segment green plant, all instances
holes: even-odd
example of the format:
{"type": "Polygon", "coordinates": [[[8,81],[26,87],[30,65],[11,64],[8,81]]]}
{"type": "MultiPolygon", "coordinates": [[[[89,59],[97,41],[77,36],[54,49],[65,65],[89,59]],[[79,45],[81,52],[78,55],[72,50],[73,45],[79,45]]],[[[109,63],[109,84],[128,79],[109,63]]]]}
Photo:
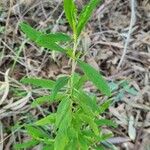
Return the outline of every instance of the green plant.
{"type": "Polygon", "coordinates": [[[45,34],[34,29],[25,23],[21,23],[20,27],[22,31],[26,34],[29,39],[33,41],[38,45],[48,49],[65,53],[72,61],[72,65],[71,63],[72,70],[70,75],[63,75],[56,80],[56,81],[44,79],[28,78],[23,78],[22,82],[26,84],[32,84],[32,85],[47,89],[50,91],[50,95],[45,95],[36,99],[32,104],[33,107],[40,105],[44,103],[58,103],[57,111],[41,119],[36,122],[31,124],[25,125],[26,132],[33,138],[31,140],[26,142],[22,144],[18,144],[14,147],[17,149],[33,147],[36,145],[40,144],[43,146],[42,150],[78,150],[99,149],[103,149],[104,147],[102,143],[106,141],[112,134],[103,133],[102,126],[108,126],[115,127],[116,125],[110,120],[105,119],[100,116],[108,108],[111,103],[111,100],[108,100],[99,106],[98,103],[94,94],[95,93],[85,92],[83,89],[85,82],[89,80],[94,84],[101,93],[109,97],[111,96],[111,92],[109,87],[104,79],[101,74],[92,67],[86,63],[81,60],[82,54],[80,51],[77,51],[78,46],[78,42],[81,32],[85,26],[91,15],[93,11],[100,2],[100,0],[91,0],[83,9],[79,15],[75,4],[73,0],[64,0],[64,9],[66,17],[72,29],[73,33],[71,37],[63,33],[53,33],[45,34]],[[76,65],[78,65],[83,72],[83,76],[75,72],[76,65]],[[63,47],[58,44],[62,42],[68,42],[67,47],[63,47]]]}

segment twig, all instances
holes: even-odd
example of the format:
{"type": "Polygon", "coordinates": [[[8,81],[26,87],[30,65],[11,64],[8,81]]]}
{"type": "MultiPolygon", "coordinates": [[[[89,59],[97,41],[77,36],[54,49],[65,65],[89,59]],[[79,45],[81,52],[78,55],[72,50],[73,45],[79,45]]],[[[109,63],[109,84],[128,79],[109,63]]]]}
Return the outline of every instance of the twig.
{"type": "MultiPolygon", "coordinates": [[[[5,140],[3,138],[3,125],[1,121],[0,122],[0,137],[1,141],[5,140]]],[[[0,149],[2,150],[4,145],[2,144],[4,143],[0,143],[0,149]]]]}
{"type": "Polygon", "coordinates": [[[118,65],[117,68],[118,70],[120,68],[124,60],[125,56],[127,52],[127,48],[129,44],[131,35],[132,33],[132,29],[136,21],[136,17],[135,6],[136,0],[130,0],[131,4],[131,17],[129,29],[127,36],[127,37],[124,48],[123,53],[120,60],[118,65]]]}
{"type": "MultiPolygon", "coordinates": [[[[13,4],[13,0],[10,0],[9,3],[10,3],[9,6],[7,17],[5,25],[4,39],[5,43],[7,39],[7,29],[8,31],[9,22],[11,14],[13,4]]],[[[1,54],[0,59],[2,59],[4,55],[5,50],[5,46],[4,46],[1,53],[0,54],[1,54]]]]}
{"type": "Polygon", "coordinates": [[[107,9],[106,5],[107,6],[114,0],[105,0],[105,1],[98,9],[95,14],[96,17],[98,14],[102,14],[104,11],[106,7],[107,9]]]}

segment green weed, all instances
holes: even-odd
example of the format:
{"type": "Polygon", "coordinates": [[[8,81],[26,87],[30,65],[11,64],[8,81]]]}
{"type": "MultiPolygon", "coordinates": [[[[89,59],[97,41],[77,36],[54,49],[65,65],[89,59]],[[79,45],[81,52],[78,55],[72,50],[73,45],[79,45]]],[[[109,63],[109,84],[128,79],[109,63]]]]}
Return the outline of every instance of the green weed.
{"type": "Polygon", "coordinates": [[[33,107],[47,103],[58,103],[57,111],[53,113],[49,112],[49,115],[41,119],[36,122],[31,124],[25,125],[26,133],[31,136],[31,140],[27,141],[24,143],[15,145],[15,149],[27,149],[35,146],[39,144],[42,145],[42,150],[86,150],[90,149],[95,150],[100,150],[104,149],[106,144],[105,141],[113,135],[109,133],[103,133],[102,126],[107,126],[116,127],[116,125],[110,120],[105,119],[100,116],[108,108],[111,103],[111,100],[109,100],[100,105],[98,105],[96,96],[92,93],[84,91],[83,87],[86,81],[91,81],[97,88],[101,93],[108,97],[112,96],[111,95],[111,91],[107,83],[101,74],[97,71],[91,66],[81,60],[82,54],[81,52],[77,51],[78,47],[78,41],[81,34],[93,11],[100,2],[100,0],[91,0],[83,9],[79,15],[76,5],[73,0],[64,0],[64,9],[66,17],[73,32],[71,37],[63,33],[52,33],[46,34],[42,32],[38,31],[25,23],[20,24],[21,29],[31,41],[35,42],[39,46],[46,48],[46,49],[61,52],[67,55],[72,61],[71,68],[72,66],[72,71],[70,75],[62,76],[55,81],[51,80],[31,78],[23,78],[21,82],[25,84],[31,84],[37,87],[49,90],[51,94],[37,98],[32,104],[33,107]],[[83,76],[75,72],[75,68],[76,68],[77,64],[83,72],[83,76]],[[65,45],[73,45],[73,47],[66,47],[60,46],[62,42],[67,44],[65,45]],[[49,126],[52,127],[48,130],[45,126],[49,126]]]}

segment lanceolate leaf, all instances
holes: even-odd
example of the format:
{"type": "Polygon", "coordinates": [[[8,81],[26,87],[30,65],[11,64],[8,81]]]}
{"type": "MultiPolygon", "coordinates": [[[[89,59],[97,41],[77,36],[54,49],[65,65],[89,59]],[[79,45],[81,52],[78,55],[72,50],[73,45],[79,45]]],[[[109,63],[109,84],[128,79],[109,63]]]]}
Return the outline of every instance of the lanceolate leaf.
{"type": "Polygon", "coordinates": [[[38,31],[33,28],[29,25],[25,23],[21,23],[20,26],[22,31],[26,34],[28,38],[36,43],[36,44],[45,48],[47,48],[51,50],[59,51],[64,52],[65,50],[57,44],[55,43],[61,41],[66,41],[71,39],[67,36],[67,35],[59,33],[53,34],[45,34],[38,31]]]}
{"type": "Polygon", "coordinates": [[[61,147],[61,150],[65,150],[65,146],[66,146],[68,142],[68,138],[66,133],[62,130],[59,130],[55,139],[54,148],[54,150],[60,150],[61,147]]]}
{"type": "Polygon", "coordinates": [[[66,147],[65,146],[65,150],[77,150],[78,148],[78,133],[77,129],[76,129],[72,126],[68,128],[67,131],[67,136],[68,134],[69,141],[66,147]]]}
{"type": "Polygon", "coordinates": [[[34,41],[38,40],[36,39],[42,35],[42,33],[34,29],[29,25],[23,22],[20,24],[21,29],[27,36],[30,40],[34,41]]]}
{"type": "Polygon", "coordinates": [[[52,145],[47,145],[43,146],[42,150],[53,150],[54,148],[54,144],[50,144],[52,145]]]}
{"type": "Polygon", "coordinates": [[[37,107],[38,105],[42,105],[42,104],[50,102],[54,102],[54,100],[51,100],[51,96],[50,95],[46,95],[46,96],[39,97],[34,100],[31,105],[33,107],[37,107]]]}
{"type": "MultiPolygon", "coordinates": [[[[74,117],[79,117],[77,116],[83,113],[86,114],[86,115],[94,118],[96,114],[95,111],[94,112],[91,108],[91,106],[87,105],[87,103],[83,101],[85,100],[81,100],[78,93],[79,91],[76,93],[74,91],[74,102],[80,106],[80,109],[76,112],[76,116],[74,117]]],[[[79,123],[79,120],[78,121],[79,123]]]]}
{"type": "Polygon", "coordinates": [[[62,88],[66,85],[68,81],[68,77],[64,76],[66,77],[61,77],[57,80],[55,85],[53,89],[52,88],[51,99],[54,99],[57,94],[61,88],[62,88]]]}
{"type": "Polygon", "coordinates": [[[78,143],[77,139],[69,139],[69,141],[66,147],[65,146],[65,150],[77,150],[78,148],[78,143]]]}
{"type": "Polygon", "coordinates": [[[46,133],[40,128],[35,126],[29,125],[27,125],[26,128],[27,131],[29,135],[30,135],[34,138],[36,139],[41,138],[49,138],[49,135],[46,133]]]}
{"type": "Polygon", "coordinates": [[[56,122],[56,127],[59,127],[56,138],[55,137],[54,150],[60,150],[61,147],[61,150],[65,150],[65,148],[67,145],[69,141],[69,139],[68,130],[71,124],[72,117],[71,106],[71,101],[67,98],[63,100],[62,100],[60,104],[59,105],[57,113],[56,122]]]}
{"type": "Polygon", "coordinates": [[[100,119],[95,121],[98,126],[106,126],[115,127],[113,128],[117,127],[117,124],[110,120],[106,119],[100,119]]]}
{"type": "Polygon", "coordinates": [[[78,61],[78,63],[80,67],[87,76],[99,90],[104,94],[108,96],[111,96],[111,92],[109,87],[107,83],[103,78],[101,74],[92,67],[86,63],[81,61],[78,61]]]}
{"type": "Polygon", "coordinates": [[[89,124],[89,125],[95,134],[95,135],[99,135],[99,131],[98,127],[93,118],[90,117],[84,114],[82,114],[79,116],[81,120],[89,124]]]}
{"type": "Polygon", "coordinates": [[[82,88],[82,87],[85,83],[87,81],[87,77],[88,76],[85,75],[81,76],[78,82],[74,85],[75,89],[79,89],[82,88]]]}
{"type": "Polygon", "coordinates": [[[88,21],[92,14],[92,13],[96,7],[101,1],[102,0],[90,0],[90,2],[85,6],[81,12],[78,21],[79,19],[77,27],[77,35],[79,36],[84,27],[88,21]]]}
{"type": "Polygon", "coordinates": [[[37,121],[35,124],[39,126],[47,125],[54,124],[55,123],[56,115],[54,112],[53,114],[51,114],[37,121]]]}
{"type": "Polygon", "coordinates": [[[39,37],[35,42],[40,46],[45,47],[43,48],[48,48],[48,49],[62,52],[66,51],[52,40],[48,40],[50,39],[46,37],[48,36],[43,35],[39,37]]]}
{"type": "Polygon", "coordinates": [[[80,134],[78,139],[80,148],[82,150],[88,150],[89,148],[88,142],[86,138],[85,137],[85,136],[81,135],[83,134],[80,134]]]}
{"type": "Polygon", "coordinates": [[[80,105],[82,109],[85,114],[91,117],[95,117],[95,115],[89,106],[82,102],[79,102],[79,106],[80,105]]]}
{"type": "Polygon", "coordinates": [[[16,144],[14,146],[15,150],[26,149],[27,149],[31,148],[35,146],[40,142],[38,141],[37,141],[33,139],[31,140],[24,142],[26,143],[16,144]]]}
{"type": "Polygon", "coordinates": [[[70,36],[67,35],[63,33],[52,33],[48,34],[44,34],[43,37],[44,35],[47,40],[52,40],[56,42],[66,42],[71,40],[70,36]]]}
{"type": "Polygon", "coordinates": [[[47,95],[40,97],[39,97],[33,101],[31,105],[33,107],[37,107],[35,106],[41,105],[45,103],[52,104],[50,103],[57,102],[63,99],[64,95],[60,93],[56,95],[54,99],[52,99],[51,95],[47,95]]]}
{"type": "Polygon", "coordinates": [[[74,0],[64,0],[64,8],[66,17],[72,29],[75,30],[76,26],[76,12],[77,14],[76,10],[77,11],[76,8],[75,3],[74,5],[74,0]]]}
{"type": "Polygon", "coordinates": [[[99,108],[97,104],[96,105],[96,101],[86,94],[84,91],[81,90],[77,92],[77,96],[79,100],[79,104],[81,102],[88,106],[89,106],[90,109],[94,112],[99,112],[99,108]]]}
{"type": "Polygon", "coordinates": [[[100,110],[99,113],[100,114],[104,113],[106,110],[107,109],[108,109],[112,102],[111,100],[107,100],[107,101],[100,105],[99,110],[100,110]]]}
{"type": "Polygon", "coordinates": [[[50,89],[52,89],[55,83],[53,80],[47,79],[38,79],[31,77],[29,78],[25,78],[21,79],[21,82],[26,84],[30,84],[40,87],[50,89]]]}
{"type": "Polygon", "coordinates": [[[60,103],[57,110],[56,121],[56,127],[58,128],[65,117],[66,117],[67,113],[69,114],[69,111],[71,107],[71,100],[68,98],[64,98],[60,103]]]}

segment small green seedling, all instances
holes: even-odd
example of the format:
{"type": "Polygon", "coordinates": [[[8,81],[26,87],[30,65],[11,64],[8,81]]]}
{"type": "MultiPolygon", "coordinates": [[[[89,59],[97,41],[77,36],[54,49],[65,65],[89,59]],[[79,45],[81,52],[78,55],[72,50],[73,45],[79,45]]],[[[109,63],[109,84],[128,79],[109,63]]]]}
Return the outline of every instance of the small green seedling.
{"type": "Polygon", "coordinates": [[[75,4],[73,0],[64,0],[64,9],[66,17],[73,32],[72,37],[63,33],[52,33],[46,34],[38,31],[34,29],[26,23],[21,23],[21,29],[31,41],[35,42],[38,45],[50,50],[61,52],[67,55],[72,61],[71,66],[72,70],[70,75],[62,76],[55,81],[51,80],[44,79],[28,78],[23,78],[22,82],[26,84],[30,84],[46,89],[50,91],[50,95],[44,95],[36,99],[32,104],[33,107],[47,103],[54,103],[58,104],[57,111],[53,113],[51,112],[45,117],[32,124],[24,125],[27,132],[32,138],[28,141],[22,144],[18,144],[14,147],[17,149],[27,149],[35,146],[40,144],[42,146],[42,150],[88,150],[90,149],[95,150],[99,150],[104,149],[103,143],[112,136],[112,134],[104,133],[101,126],[108,126],[115,127],[116,125],[110,120],[105,119],[101,117],[101,114],[106,111],[110,104],[111,104],[111,100],[108,100],[99,106],[97,100],[94,93],[86,92],[83,88],[86,81],[91,81],[97,88],[101,93],[108,97],[112,95],[109,87],[107,83],[104,79],[102,75],[91,66],[81,60],[82,54],[77,50],[78,48],[79,38],[83,30],[93,11],[100,2],[100,0],[91,0],[82,10],[79,15],[75,4]],[[83,72],[83,74],[81,75],[75,72],[76,65],[78,65],[83,72]],[[66,43],[67,47],[60,46],[61,42],[66,43]]]}

